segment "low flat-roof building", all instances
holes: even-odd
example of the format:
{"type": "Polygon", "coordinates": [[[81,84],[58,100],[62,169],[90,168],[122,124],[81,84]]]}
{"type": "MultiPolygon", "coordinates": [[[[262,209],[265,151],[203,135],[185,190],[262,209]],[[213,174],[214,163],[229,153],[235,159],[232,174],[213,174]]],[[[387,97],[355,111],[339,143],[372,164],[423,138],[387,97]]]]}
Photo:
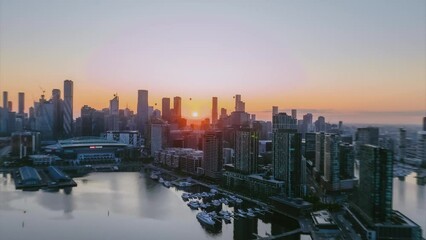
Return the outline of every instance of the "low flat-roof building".
{"type": "Polygon", "coordinates": [[[339,229],[333,218],[330,213],[326,210],[321,210],[319,211],[313,212],[311,213],[312,219],[316,228],[320,231],[339,231],[339,229]]]}
{"type": "Polygon", "coordinates": [[[35,169],[31,167],[25,166],[19,168],[20,183],[27,186],[36,185],[40,184],[42,179],[36,169],[35,169]]]}

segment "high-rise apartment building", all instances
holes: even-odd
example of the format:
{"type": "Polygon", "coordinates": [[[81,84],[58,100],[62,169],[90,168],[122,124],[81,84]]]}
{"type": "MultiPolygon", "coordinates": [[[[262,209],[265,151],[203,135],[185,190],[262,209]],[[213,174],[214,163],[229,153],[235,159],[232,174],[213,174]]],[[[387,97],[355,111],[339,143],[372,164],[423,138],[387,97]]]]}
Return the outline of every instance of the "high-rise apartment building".
{"type": "Polygon", "coordinates": [[[250,128],[237,129],[235,135],[235,169],[245,174],[253,174],[257,172],[257,166],[259,151],[259,133],[257,130],[250,128]]]}
{"type": "Polygon", "coordinates": [[[356,142],[359,147],[364,144],[369,144],[377,146],[379,145],[379,128],[375,127],[367,127],[363,128],[358,128],[356,134],[355,138],[356,142]]]}
{"type": "Polygon", "coordinates": [[[214,126],[217,122],[218,118],[218,98],[216,97],[212,97],[212,123],[214,126]]]}
{"type": "Polygon", "coordinates": [[[25,102],[25,96],[24,92],[19,92],[18,95],[18,113],[22,115],[24,114],[25,108],[24,110],[25,102]]]}
{"type": "Polygon", "coordinates": [[[146,90],[138,90],[138,94],[137,111],[137,121],[138,129],[142,134],[144,129],[145,124],[149,121],[148,104],[148,91],[146,90]]]}
{"type": "Polygon", "coordinates": [[[273,116],[273,129],[297,129],[297,120],[293,118],[285,113],[279,113],[273,116]]]}
{"type": "Polygon", "coordinates": [[[245,112],[245,101],[244,103],[241,99],[241,95],[240,94],[236,94],[238,95],[235,95],[235,111],[238,112],[245,112]]]}
{"type": "Polygon", "coordinates": [[[297,119],[297,109],[292,109],[291,112],[292,118],[297,119]]]}
{"type": "Polygon", "coordinates": [[[301,165],[307,161],[302,161],[301,146],[301,135],[297,131],[297,120],[293,118],[285,113],[279,113],[273,116],[273,166],[273,175],[275,179],[284,181],[284,194],[288,197],[300,197],[302,192],[302,179],[305,179],[306,172],[301,172],[306,170],[306,167],[301,165]]]}
{"type": "Polygon", "coordinates": [[[362,145],[360,149],[360,154],[363,161],[360,161],[359,182],[359,187],[357,190],[357,196],[354,202],[354,205],[358,213],[366,220],[373,223],[385,222],[390,220],[392,213],[392,197],[393,163],[392,154],[388,150],[372,145],[366,144],[368,145],[362,145]]]}
{"type": "Polygon", "coordinates": [[[162,119],[166,121],[171,121],[171,117],[170,102],[170,98],[168,98],[164,97],[163,99],[162,97],[162,119]]]}
{"type": "Polygon", "coordinates": [[[3,109],[7,109],[8,107],[8,93],[7,91],[3,91],[3,109]]]}
{"type": "Polygon", "coordinates": [[[316,122],[315,120],[315,124],[316,132],[325,132],[326,130],[326,128],[325,117],[321,116],[319,116],[317,120],[316,122]]]}
{"type": "Polygon", "coordinates": [[[204,170],[206,176],[212,178],[216,179],[220,178],[223,165],[223,137],[221,131],[210,130],[205,132],[203,139],[203,159],[202,166],[204,170]]]}
{"type": "Polygon", "coordinates": [[[324,174],[323,178],[325,183],[326,189],[332,191],[336,191],[340,189],[340,172],[339,149],[339,140],[338,135],[334,134],[326,134],[324,140],[324,174]]]}
{"type": "Polygon", "coordinates": [[[316,150],[315,155],[315,167],[314,169],[318,177],[319,176],[323,176],[324,174],[324,166],[325,162],[324,158],[325,156],[324,152],[325,134],[326,133],[322,132],[316,134],[315,147],[316,150]]]}
{"type": "Polygon", "coordinates": [[[278,114],[278,106],[272,106],[272,116],[274,116],[278,114]]]}
{"type": "Polygon", "coordinates": [[[73,124],[73,82],[70,80],[65,80],[64,83],[64,94],[63,115],[63,126],[64,136],[67,137],[71,137],[73,132],[72,126],[73,124]]]}
{"type": "Polygon", "coordinates": [[[273,175],[275,179],[284,181],[284,194],[288,197],[300,197],[302,190],[301,180],[304,179],[303,175],[307,173],[301,171],[307,168],[302,166],[301,145],[301,135],[294,129],[274,129],[273,136],[273,175]]]}
{"type": "Polygon", "coordinates": [[[181,107],[182,109],[181,101],[181,97],[177,96],[175,97],[174,98],[174,109],[173,107],[174,111],[174,114],[177,119],[180,119],[181,117],[181,107]]]}
{"type": "Polygon", "coordinates": [[[119,99],[118,95],[114,95],[114,98],[110,100],[110,104],[108,120],[108,128],[107,130],[117,131],[121,130],[119,128],[119,99]]]}
{"type": "Polygon", "coordinates": [[[355,158],[354,147],[352,144],[346,143],[340,143],[339,146],[340,169],[340,174],[342,177],[342,179],[353,179],[354,177],[354,168],[355,158]]]}
{"type": "Polygon", "coordinates": [[[423,131],[426,131],[426,116],[424,117],[423,118],[423,129],[422,127],[423,131]]]}

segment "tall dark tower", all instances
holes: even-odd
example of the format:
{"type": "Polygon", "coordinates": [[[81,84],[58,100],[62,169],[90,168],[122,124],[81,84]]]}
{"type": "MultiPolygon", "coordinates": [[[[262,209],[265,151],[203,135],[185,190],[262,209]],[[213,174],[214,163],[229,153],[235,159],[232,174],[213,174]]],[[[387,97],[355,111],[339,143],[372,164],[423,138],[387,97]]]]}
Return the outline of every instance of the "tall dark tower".
{"type": "Polygon", "coordinates": [[[423,131],[426,131],[426,116],[424,117],[423,118],[423,131]]]}
{"type": "Polygon", "coordinates": [[[72,126],[73,122],[73,81],[69,80],[65,80],[64,83],[64,93],[63,122],[63,126],[64,136],[67,137],[71,137],[73,132],[72,126]]]}
{"type": "Polygon", "coordinates": [[[235,135],[235,168],[245,174],[253,174],[257,172],[257,167],[259,151],[259,133],[256,129],[248,128],[237,129],[235,135]]]}
{"type": "Polygon", "coordinates": [[[212,130],[214,131],[206,131],[203,138],[203,162],[202,166],[203,166],[206,176],[210,178],[219,179],[220,177],[221,171],[223,164],[223,139],[222,132],[212,130]]]}
{"type": "Polygon", "coordinates": [[[8,109],[8,93],[7,91],[3,91],[3,109],[8,109]]]}
{"type": "Polygon", "coordinates": [[[138,128],[141,133],[143,133],[144,127],[146,123],[147,123],[149,119],[148,112],[148,91],[146,90],[138,90],[138,94],[137,111],[138,128]]]}
{"type": "Polygon", "coordinates": [[[174,114],[177,119],[180,119],[181,117],[181,97],[176,96],[175,98],[174,96],[174,114]]]}
{"type": "Polygon", "coordinates": [[[172,120],[171,119],[170,104],[170,98],[164,98],[166,97],[162,98],[162,119],[168,121],[172,120]]]}
{"type": "Polygon", "coordinates": [[[218,118],[218,99],[217,97],[213,97],[212,100],[212,123],[214,126],[217,122],[218,118]]]}
{"type": "Polygon", "coordinates": [[[19,92],[18,95],[18,113],[22,115],[23,113],[24,115],[25,103],[25,96],[24,92],[19,92]]]}
{"type": "Polygon", "coordinates": [[[392,201],[393,161],[391,152],[383,148],[368,144],[361,146],[360,153],[362,161],[360,161],[359,180],[359,186],[354,203],[356,211],[366,220],[371,223],[385,222],[390,220],[392,212],[392,201]]]}

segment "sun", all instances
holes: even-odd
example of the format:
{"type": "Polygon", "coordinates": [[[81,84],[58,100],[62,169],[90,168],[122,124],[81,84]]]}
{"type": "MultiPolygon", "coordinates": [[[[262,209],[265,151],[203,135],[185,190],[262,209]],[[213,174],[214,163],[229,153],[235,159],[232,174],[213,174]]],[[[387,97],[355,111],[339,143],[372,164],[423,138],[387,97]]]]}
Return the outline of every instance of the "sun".
{"type": "Polygon", "coordinates": [[[192,112],[192,117],[196,118],[197,116],[198,118],[198,112],[192,112]]]}

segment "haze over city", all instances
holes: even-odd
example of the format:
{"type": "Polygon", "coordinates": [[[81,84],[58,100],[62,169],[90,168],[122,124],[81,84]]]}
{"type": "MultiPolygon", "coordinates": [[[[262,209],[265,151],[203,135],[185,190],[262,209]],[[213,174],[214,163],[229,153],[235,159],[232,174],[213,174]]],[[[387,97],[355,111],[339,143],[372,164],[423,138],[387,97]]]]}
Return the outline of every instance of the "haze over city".
{"type": "Polygon", "coordinates": [[[245,99],[248,112],[256,114],[258,119],[270,120],[272,105],[279,105],[281,110],[298,109],[301,114],[309,112],[326,116],[327,120],[337,122],[418,124],[426,109],[426,1],[356,1],[323,2],[261,1],[234,2],[222,1],[158,1],[3,1],[0,5],[0,90],[9,92],[10,101],[17,103],[18,92],[26,92],[26,110],[38,100],[44,88],[50,98],[50,88],[60,88],[64,79],[71,79],[75,82],[74,116],[79,117],[81,106],[86,105],[99,109],[106,107],[115,92],[120,96],[120,108],[136,109],[137,89],[149,89],[149,104],[161,109],[161,97],[182,96],[182,114],[190,119],[196,111],[199,119],[210,116],[211,96],[219,97],[219,106],[232,109],[235,94],[241,94],[245,99]]]}

